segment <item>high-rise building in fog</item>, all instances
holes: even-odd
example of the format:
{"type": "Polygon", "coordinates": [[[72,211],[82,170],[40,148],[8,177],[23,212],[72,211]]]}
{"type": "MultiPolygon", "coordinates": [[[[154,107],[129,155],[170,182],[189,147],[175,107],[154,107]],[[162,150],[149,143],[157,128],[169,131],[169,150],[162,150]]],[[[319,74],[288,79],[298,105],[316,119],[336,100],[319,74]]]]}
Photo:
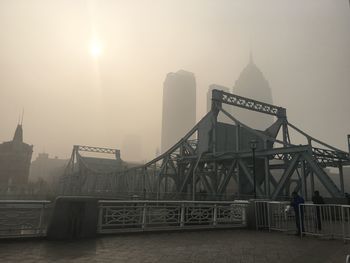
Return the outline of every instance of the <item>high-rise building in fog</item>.
{"type": "MultiPolygon", "coordinates": [[[[272,93],[268,82],[261,71],[256,65],[253,60],[252,55],[250,55],[250,60],[247,66],[243,69],[233,88],[233,92],[234,94],[250,98],[267,103],[272,104],[273,102],[272,97],[272,93]]],[[[263,130],[272,124],[274,120],[273,116],[250,111],[235,107],[233,107],[232,113],[237,119],[243,123],[248,125],[254,128],[263,130]]]]}
{"type": "Polygon", "coordinates": [[[143,158],[142,154],[142,142],[140,136],[139,136],[135,134],[127,134],[123,139],[121,152],[122,154],[122,159],[128,161],[137,162],[141,162],[143,158]]]}
{"type": "Polygon", "coordinates": [[[177,142],[180,139],[196,124],[196,84],[194,74],[183,70],[180,70],[175,73],[168,73],[164,82],[163,91],[163,107],[162,124],[161,147],[161,152],[164,152],[177,142]]]}

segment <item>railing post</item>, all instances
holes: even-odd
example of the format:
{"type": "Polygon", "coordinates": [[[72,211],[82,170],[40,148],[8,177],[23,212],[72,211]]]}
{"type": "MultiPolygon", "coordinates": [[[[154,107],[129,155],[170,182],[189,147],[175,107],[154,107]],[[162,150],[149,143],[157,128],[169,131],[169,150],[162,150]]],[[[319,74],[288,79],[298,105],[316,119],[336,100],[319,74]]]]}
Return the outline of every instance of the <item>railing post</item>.
{"type": "Polygon", "coordinates": [[[217,224],[217,204],[214,204],[213,211],[213,222],[214,228],[217,224]]]}
{"type": "Polygon", "coordinates": [[[331,232],[331,237],[333,240],[334,236],[334,232],[333,221],[333,217],[334,215],[332,213],[332,206],[329,205],[328,207],[329,209],[330,220],[329,220],[331,232]]]}
{"type": "Polygon", "coordinates": [[[185,206],[183,202],[181,205],[180,220],[180,226],[181,228],[184,227],[185,215],[185,206]]]}
{"type": "Polygon", "coordinates": [[[258,219],[259,213],[257,207],[258,202],[256,201],[254,201],[254,206],[255,218],[256,226],[256,230],[259,230],[259,223],[258,219]]]}
{"type": "Polygon", "coordinates": [[[300,204],[298,205],[299,215],[299,228],[300,236],[301,240],[303,236],[303,231],[304,225],[302,219],[301,210],[302,212],[302,205],[304,204],[300,204]]]}
{"type": "Polygon", "coordinates": [[[270,204],[267,200],[266,204],[267,210],[267,214],[268,228],[269,232],[271,232],[271,226],[270,211],[270,204]]]}
{"type": "Polygon", "coordinates": [[[243,205],[238,205],[241,207],[242,219],[242,226],[246,226],[247,224],[246,215],[247,207],[243,205]]]}
{"type": "Polygon", "coordinates": [[[102,231],[103,214],[103,207],[102,205],[98,203],[98,208],[99,214],[98,218],[97,229],[98,233],[101,233],[102,231]]]}
{"type": "Polygon", "coordinates": [[[344,222],[345,232],[344,230],[345,236],[346,241],[348,239],[347,232],[348,228],[349,230],[349,206],[346,206],[346,208],[345,212],[346,210],[344,222]],[[345,227],[345,221],[346,219],[346,223],[347,223],[345,227]]]}
{"type": "Polygon", "coordinates": [[[38,230],[40,235],[44,234],[43,233],[42,223],[42,219],[45,207],[45,203],[42,203],[41,212],[40,210],[39,224],[39,228],[38,230]]]}
{"type": "Polygon", "coordinates": [[[284,222],[283,220],[284,218],[281,212],[282,203],[281,205],[281,203],[277,203],[276,206],[277,206],[278,218],[278,222],[275,224],[279,227],[277,228],[284,229],[284,222]]]}
{"type": "Polygon", "coordinates": [[[344,210],[344,206],[341,206],[341,214],[342,220],[341,218],[342,222],[342,227],[343,241],[345,244],[345,223],[344,210]]]}
{"type": "Polygon", "coordinates": [[[143,206],[142,222],[142,229],[144,230],[146,226],[146,217],[147,207],[147,203],[145,202],[143,206]]]}

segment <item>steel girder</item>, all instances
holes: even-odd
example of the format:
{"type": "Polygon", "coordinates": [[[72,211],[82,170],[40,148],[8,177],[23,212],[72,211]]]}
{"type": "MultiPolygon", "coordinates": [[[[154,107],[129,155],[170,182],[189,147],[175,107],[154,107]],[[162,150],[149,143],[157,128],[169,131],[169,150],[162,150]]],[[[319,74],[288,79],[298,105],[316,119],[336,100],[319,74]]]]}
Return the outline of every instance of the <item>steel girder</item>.
{"type": "MultiPolygon", "coordinates": [[[[144,165],[117,174],[117,177],[129,177],[132,170],[149,178],[144,180],[144,182],[150,181],[153,186],[142,185],[144,191],[153,191],[162,192],[162,190],[173,191],[175,198],[187,193],[194,199],[200,188],[213,195],[223,195],[227,190],[231,181],[238,186],[238,196],[244,177],[247,181],[247,185],[251,188],[253,183],[252,167],[250,163],[252,152],[242,150],[219,152],[214,149],[208,152],[200,152],[198,148],[198,137],[193,140],[194,134],[198,132],[199,125],[204,119],[212,118],[212,125],[214,129],[220,111],[236,124],[248,130],[266,142],[272,142],[275,147],[271,149],[267,148],[255,151],[256,160],[265,160],[265,174],[264,179],[259,181],[257,187],[257,193],[259,197],[278,199],[290,184],[293,174],[299,174],[299,170],[304,164],[307,170],[303,175],[305,181],[310,173],[314,173],[332,196],[341,196],[342,192],[329,176],[324,172],[323,167],[336,166],[350,164],[349,154],[322,142],[306,134],[287,121],[286,112],[284,108],[264,103],[221,91],[213,90],[212,103],[212,110],[182,139],[164,154],[144,165]],[[257,131],[244,124],[222,108],[222,103],[276,116],[278,118],[275,124],[265,131],[257,131]],[[289,126],[306,137],[310,143],[306,145],[292,145],[288,128],[289,126]],[[326,149],[312,147],[312,140],[326,147],[326,149]],[[172,188],[166,187],[165,178],[172,178],[172,188]],[[282,126],[283,141],[276,138],[282,126]],[[279,178],[272,174],[276,169],[282,172],[279,178]],[[276,148],[277,143],[281,146],[276,148]]],[[[160,199],[162,193],[157,193],[160,199]]]]}
{"type": "Polygon", "coordinates": [[[76,151],[80,151],[91,152],[100,153],[115,154],[120,152],[119,150],[115,149],[108,148],[96,147],[89,146],[75,145],[74,147],[76,151]]]}
{"type": "MultiPolygon", "coordinates": [[[[115,194],[138,195],[144,198],[170,199],[199,198],[201,193],[206,193],[207,197],[213,199],[225,198],[226,194],[232,195],[232,186],[236,187],[236,195],[241,198],[244,193],[253,194],[252,152],[238,147],[234,150],[219,152],[213,140],[213,147],[208,147],[205,151],[200,147],[201,143],[198,136],[200,127],[210,125],[214,135],[218,123],[217,117],[220,111],[227,116],[237,127],[241,127],[263,141],[264,148],[256,150],[255,155],[256,160],[261,164],[260,176],[256,186],[258,197],[277,199],[289,192],[290,182],[295,181],[299,182],[294,190],[302,190],[306,196],[306,179],[310,178],[313,190],[313,173],[332,196],[337,197],[342,196],[344,189],[338,187],[323,169],[327,167],[341,167],[350,164],[349,154],[312,137],[287,121],[286,109],[284,108],[217,90],[213,90],[211,111],[198,122],[186,135],[167,151],[158,157],[143,165],[115,172],[111,182],[110,177],[103,179],[109,181],[103,185],[110,185],[115,194]],[[251,128],[222,108],[222,103],[254,111],[276,116],[277,120],[273,125],[264,131],[259,131],[251,128]],[[291,140],[288,128],[291,128],[307,138],[308,145],[294,145],[291,140]],[[313,147],[312,142],[322,145],[325,149],[313,147]],[[277,136],[281,131],[283,140],[278,140],[277,136]],[[274,146],[269,148],[268,144],[274,146]]],[[[78,154],[79,150],[117,154],[116,150],[110,149],[85,146],[81,147],[74,147],[71,160],[66,170],[71,172],[70,185],[86,184],[86,180],[90,180],[90,185],[96,185],[99,177],[98,172],[86,169],[78,154]]],[[[237,132],[234,139],[237,146],[240,141],[241,135],[237,132]]]]}
{"type": "Polygon", "coordinates": [[[262,102],[248,98],[240,96],[230,93],[222,91],[223,87],[218,85],[212,85],[214,88],[212,94],[212,100],[217,102],[235,106],[254,111],[276,116],[277,117],[285,117],[285,110],[284,108],[262,102]]]}
{"type": "MultiPolygon", "coordinates": [[[[115,175],[114,167],[109,167],[105,165],[101,169],[97,169],[88,164],[85,159],[81,156],[80,152],[91,152],[101,154],[113,154],[115,158],[119,158],[120,151],[116,149],[76,145],[74,145],[70,159],[63,174],[60,179],[59,193],[65,195],[95,194],[102,194],[111,193],[115,188],[115,175]]],[[[100,160],[99,158],[95,158],[95,160],[100,160]]]]}

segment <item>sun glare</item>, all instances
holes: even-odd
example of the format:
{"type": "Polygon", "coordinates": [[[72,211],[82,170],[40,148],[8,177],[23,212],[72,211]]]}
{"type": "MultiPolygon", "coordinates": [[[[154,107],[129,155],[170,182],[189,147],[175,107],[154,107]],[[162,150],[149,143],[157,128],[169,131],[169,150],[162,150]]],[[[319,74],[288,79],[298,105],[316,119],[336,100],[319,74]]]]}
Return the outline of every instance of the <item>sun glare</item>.
{"type": "Polygon", "coordinates": [[[97,41],[92,41],[90,45],[90,53],[93,58],[97,58],[100,57],[101,53],[102,53],[102,49],[101,44],[97,41]]]}

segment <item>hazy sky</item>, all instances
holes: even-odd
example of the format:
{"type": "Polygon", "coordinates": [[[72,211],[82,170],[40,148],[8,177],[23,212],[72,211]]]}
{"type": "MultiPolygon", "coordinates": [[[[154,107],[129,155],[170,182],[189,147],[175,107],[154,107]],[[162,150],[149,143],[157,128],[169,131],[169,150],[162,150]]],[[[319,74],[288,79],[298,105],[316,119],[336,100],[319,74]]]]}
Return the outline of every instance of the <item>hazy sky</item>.
{"type": "Polygon", "coordinates": [[[142,159],[151,159],[160,143],[162,87],[167,72],[183,69],[194,72],[197,82],[197,120],[206,112],[206,92],[209,85],[215,83],[231,87],[248,62],[250,46],[253,51],[255,62],[269,81],[275,104],[286,107],[289,120],[314,136],[342,149],[346,150],[346,134],[350,133],[349,113],[350,109],[350,8],[347,0],[131,0],[68,1],[36,0],[0,0],[0,141],[6,141],[12,138],[20,113],[24,107],[24,137],[26,142],[34,145],[35,157],[41,150],[60,157],[68,157],[73,144],[78,144],[117,148],[122,148],[124,138],[139,137],[142,144],[142,159]]]}

